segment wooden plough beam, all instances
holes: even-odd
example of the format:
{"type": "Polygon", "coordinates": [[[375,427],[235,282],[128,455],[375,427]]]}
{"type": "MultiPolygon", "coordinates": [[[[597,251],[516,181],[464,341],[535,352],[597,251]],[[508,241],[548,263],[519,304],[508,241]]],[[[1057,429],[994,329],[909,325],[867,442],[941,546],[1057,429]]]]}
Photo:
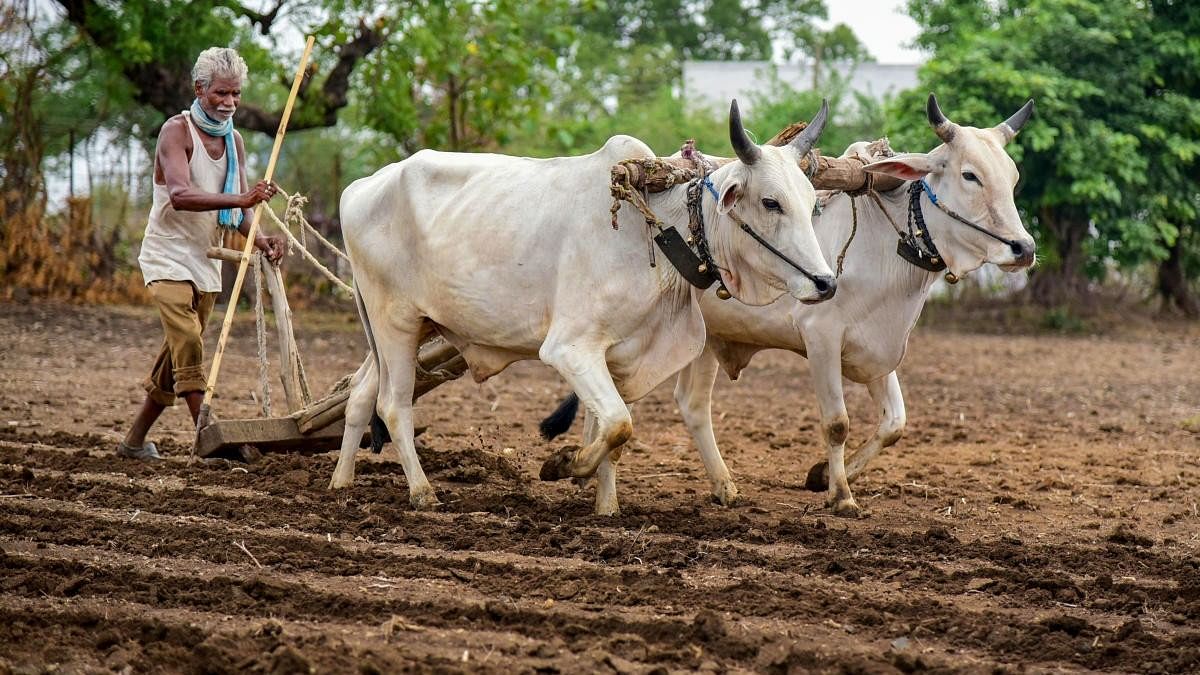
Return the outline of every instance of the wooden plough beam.
{"type": "MultiPolygon", "coordinates": [[[[299,356],[294,337],[291,320],[292,314],[283,291],[284,287],[280,269],[268,264],[265,276],[267,289],[271,296],[281,351],[281,362],[286,365],[281,372],[290,415],[283,417],[215,420],[198,433],[197,454],[201,457],[236,452],[244,445],[254,446],[261,452],[280,452],[293,451],[322,452],[340,447],[344,425],[344,414],[350,391],[348,377],[343,379],[331,394],[309,405],[303,403],[299,378],[299,356]]],[[[442,338],[434,335],[424,341],[418,353],[419,366],[413,400],[449,380],[456,379],[466,372],[467,366],[461,354],[442,338]]],[[[243,253],[230,249],[213,248],[208,251],[209,258],[238,261],[243,253]]]]}

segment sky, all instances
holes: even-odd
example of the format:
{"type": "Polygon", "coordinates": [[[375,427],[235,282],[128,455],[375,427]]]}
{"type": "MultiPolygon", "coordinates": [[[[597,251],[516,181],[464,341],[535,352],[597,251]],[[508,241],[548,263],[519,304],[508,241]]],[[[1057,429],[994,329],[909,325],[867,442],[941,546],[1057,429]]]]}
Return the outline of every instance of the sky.
{"type": "Polygon", "coordinates": [[[903,12],[904,0],[826,0],[829,14],[829,25],[845,22],[865,45],[877,62],[887,64],[895,63],[914,64],[925,60],[921,52],[905,46],[915,38],[918,32],[917,24],[903,12]]]}

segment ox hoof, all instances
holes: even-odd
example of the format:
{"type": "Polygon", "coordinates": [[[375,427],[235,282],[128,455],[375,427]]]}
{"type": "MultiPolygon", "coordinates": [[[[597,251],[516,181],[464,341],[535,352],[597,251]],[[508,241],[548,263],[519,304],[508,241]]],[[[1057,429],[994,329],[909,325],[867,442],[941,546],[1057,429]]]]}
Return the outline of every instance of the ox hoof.
{"type": "Polygon", "coordinates": [[[809,491],[818,492],[825,492],[828,488],[828,463],[823,461],[812,466],[809,471],[806,479],[805,486],[809,491]]]}
{"type": "Polygon", "coordinates": [[[866,512],[858,505],[852,497],[844,499],[830,502],[829,506],[834,515],[846,518],[862,518],[866,516],[866,512]]]}
{"type": "Polygon", "coordinates": [[[543,463],[539,475],[540,479],[544,481],[553,481],[575,477],[570,470],[580,447],[572,445],[561,448],[557,451],[543,463]]]}
{"type": "Polygon", "coordinates": [[[353,475],[347,476],[341,476],[335,473],[328,485],[328,489],[333,490],[349,488],[353,482],[353,475]]]}
{"type": "Polygon", "coordinates": [[[714,486],[712,492],[712,498],[715,503],[725,507],[732,507],[737,501],[740,493],[732,480],[726,480],[714,486]]]}
{"type": "Polygon", "coordinates": [[[419,511],[432,511],[437,509],[441,504],[432,488],[431,487],[424,490],[410,491],[410,503],[413,509],[419,511]]]}

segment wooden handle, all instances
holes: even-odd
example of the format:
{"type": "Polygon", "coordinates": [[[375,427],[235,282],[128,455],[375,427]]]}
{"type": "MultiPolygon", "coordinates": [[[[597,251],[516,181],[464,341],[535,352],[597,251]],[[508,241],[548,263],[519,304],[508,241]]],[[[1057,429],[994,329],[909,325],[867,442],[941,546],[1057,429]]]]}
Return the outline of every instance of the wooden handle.
{"type": "MultiPolygon", "coordinates": [[[[254,245],[254,240],[261,215],[261,204],[256,206],[241,257],[229,304],[227,309],[208,378],[201,412],[204,413],[211,402],[215,389],[223,354],[234,316],[237,302],[254,245]]],[[[314,37],[310,35],[307,40],[280,122],[265,174],[264,180],[271,181],[292,109],[299,90],[314,41],[314,37]]],[[[198,420],[198,429],[202,427],[207,415],[202,414],[202,419],[198,420]]]]}

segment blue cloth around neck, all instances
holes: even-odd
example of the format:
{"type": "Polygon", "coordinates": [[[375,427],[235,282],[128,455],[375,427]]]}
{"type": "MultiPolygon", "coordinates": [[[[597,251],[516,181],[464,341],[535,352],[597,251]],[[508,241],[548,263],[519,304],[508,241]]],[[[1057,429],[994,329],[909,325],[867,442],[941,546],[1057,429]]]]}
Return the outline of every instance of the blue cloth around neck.
{"type": "MultiPolygon", "coordinates": [[[[198,98],[193,101],[191,108],[191,116],[193,121],[200,130],[210,136],[217,137],[224,137],[226,148],[227,168],[225,180],[222,192],[226,194],[234,194],[238,192],[238,162],[232,117],[222,122],[213,119],[204,111],[198,98]]],[[[245,218],[241,208],[227,208],[218,210],[218,224],[222,227],[229,229],[237,229],[245,218]]]]}

